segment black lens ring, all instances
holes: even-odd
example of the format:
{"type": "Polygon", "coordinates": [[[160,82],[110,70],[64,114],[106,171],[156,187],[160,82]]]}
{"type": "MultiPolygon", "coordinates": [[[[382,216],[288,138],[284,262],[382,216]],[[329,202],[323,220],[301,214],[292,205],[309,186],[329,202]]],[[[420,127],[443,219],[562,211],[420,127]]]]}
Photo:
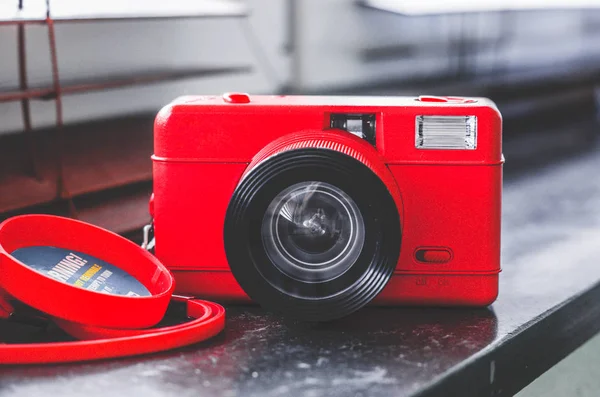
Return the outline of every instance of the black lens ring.
{"type": "Polygon", "coordinates": [[[310,321],[326,321],[345,316],[368,304],[385,286],[393,274],[399,255],[401,238],[400,221],[395,202],[385,185],[366,165],[348,155],[329,149],[306,148],[283,152],[267,159],[251,170],[238,185],[230,201],[225,220],[224,231],[225,250],[231,271],[240,285],[251,298],[267,309],[290,314],[294,317],[310,321]],[[298,280],[292,279],[286,280],[283,274],[281,279],[287,291],[283,292],[272,285],[264,276],[265,272],[279,271],[268,259],[260,239],[261,208],[266,209],[271,200],[281,191],[281,187],[308,180],[317,180],[333,184],[346,192],[357,204],[366,223],[365,244],[357,262],[345,273],[336,279],[322,283],[313,283],[308,287],[298,280]],[[295,288],[304,289],[304,295],[289,293],[295,288]],[[305,296],[308,291],[314,297],[305,296]]]}

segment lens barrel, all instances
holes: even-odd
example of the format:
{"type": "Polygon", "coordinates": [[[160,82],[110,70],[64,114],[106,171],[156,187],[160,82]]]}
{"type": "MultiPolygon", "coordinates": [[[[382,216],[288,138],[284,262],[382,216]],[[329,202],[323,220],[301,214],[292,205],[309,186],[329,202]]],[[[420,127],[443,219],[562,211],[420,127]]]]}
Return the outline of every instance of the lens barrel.
{"type": "Polygon", "coordinates": [[[327,321],[346,316],[367,304],[383,289],[393,274],[399,256],[401,236],[400,219],[395,200],[383,181],[364,163],[350,156],[331,149],[315,148],[302,148],[282,152],[265,159],[251,169],[242,179],[231,198],[225,219],[224,234],[225,249],[230,268],[238,283],[251,298],[267,309],[284,313],[303,320],[314,321],[327,321]]]}

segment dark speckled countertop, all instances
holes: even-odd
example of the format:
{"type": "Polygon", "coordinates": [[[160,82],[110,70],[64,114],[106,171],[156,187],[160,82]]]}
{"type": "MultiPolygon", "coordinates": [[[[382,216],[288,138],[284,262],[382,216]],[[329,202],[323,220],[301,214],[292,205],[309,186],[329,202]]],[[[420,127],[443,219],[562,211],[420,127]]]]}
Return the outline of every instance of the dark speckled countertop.
{"type": "MultiPolygon", "coordinates": [[[[577,158],[523,175],[512,176],[505,181],[503,217],[503,269],[499,299],[487,310],[398,308],[368,308],[342,320],[328,324],[304,324],[286,320],[253,307],[229,307],[226,330],[211,341],[176,351],[144,357],[83,364],[50,366],[0,367],[0,396],[24,395],[105,397],[115,395],[152,397],[157,396],[414,396],[512,395],[600,330],[600,151],[595,150],[577,158]]],[[[17,332],[25,339],[30,331],[5,328],[3,333],[17,332]]]]}

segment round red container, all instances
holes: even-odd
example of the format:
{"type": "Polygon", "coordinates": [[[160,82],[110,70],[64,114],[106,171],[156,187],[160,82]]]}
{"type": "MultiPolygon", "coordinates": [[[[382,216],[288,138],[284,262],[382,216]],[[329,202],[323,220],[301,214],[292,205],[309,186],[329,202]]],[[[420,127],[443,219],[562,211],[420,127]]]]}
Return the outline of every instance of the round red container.
{"type": "Polygon", "coordinates": [[[0,288],[14,298],[32,307],[57,318],[89,326],[108,328],[134,329],[151,327],[160,322],[166,311],[174,289],[174,278],[167,268],[150,253],[128,240],[105,229],[83,222],[68,218],[46,215],[24,215],[10,218],[0,224],[0,288]],[[16,249],[35,246],[49,246],[78,251],[110,263],[131,275],[148,289],[150,296],[128,296],[96,292],[61,282],[32,269],[11,255],[16,249]]]}

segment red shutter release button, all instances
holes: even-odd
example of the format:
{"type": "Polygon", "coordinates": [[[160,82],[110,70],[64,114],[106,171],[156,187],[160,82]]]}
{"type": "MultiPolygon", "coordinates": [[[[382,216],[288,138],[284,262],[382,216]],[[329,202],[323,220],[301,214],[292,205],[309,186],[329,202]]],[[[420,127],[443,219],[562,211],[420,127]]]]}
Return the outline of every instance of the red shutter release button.
{"type": "Polygon", "coordinates": [[[241,104],[248,103],[250,102],[250,98],[248,94],[244,93],[225,93],[223,96],[224,101],[228,102],[229,103],[241,104]]]}
{"type": "Polygon", "coordinates": [[[424,102],[448,102],[448,99],[444,97],[435,96],[427,95],[422,95],[420,96],[419,97],[419,101],[424,102]]]}
{"type": "Polygon", "coordinates": [[[422,102],[430,102],[447,103],[462,104],[473,103],[477,100],[460,97],[452,97],[436,96],[426,95],[422,95],[417,99],[422,102]]]}

